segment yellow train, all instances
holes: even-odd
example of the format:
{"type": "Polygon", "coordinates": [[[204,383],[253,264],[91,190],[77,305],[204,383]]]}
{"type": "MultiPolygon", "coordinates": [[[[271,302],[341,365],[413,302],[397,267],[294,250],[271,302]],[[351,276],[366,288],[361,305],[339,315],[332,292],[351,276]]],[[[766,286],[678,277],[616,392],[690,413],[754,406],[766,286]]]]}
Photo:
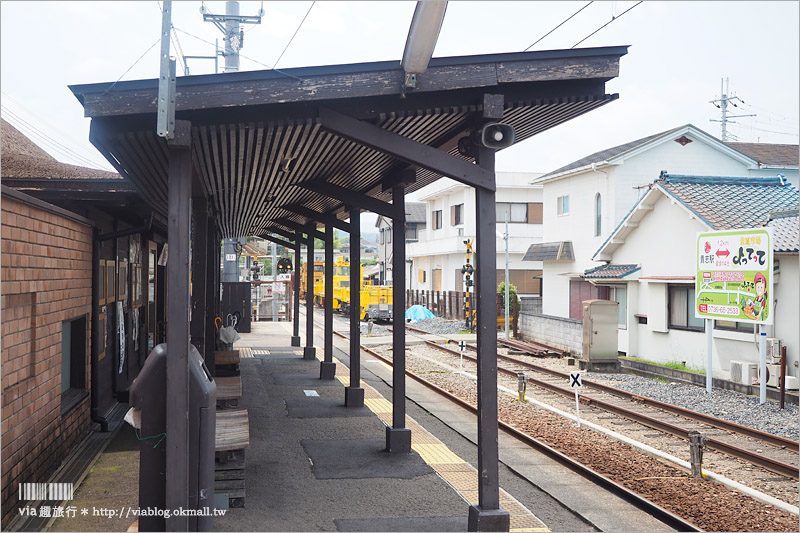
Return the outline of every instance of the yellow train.
{"type": "MultiPolygon", "coordinates": [[[[382,286],[372,285],[364,281],[363,266],[360,266],[361,273],[360,302],[360,320],[391,320],[393,316],[392,302],[393,292],[391,286],[382,286]]],[[[334,310],[346,314],[350,314],[350,262],[341,257],[335,261],[333,271],[333,299],[332,306],[334,310]]],[[[324,269],[324,263],[319,263],[315,263],[314,302],[321,307],[325,304],[324,300],[325,286],[323,276],[317,277],[317,265],[322,264],[324,269]]]]}
{"type": "MultiPolygon", "coordinates": [[[[308,263],[304,261],[300,268],[300,284],[299,297],[301,300],[305,300],[306,294],[307,267],[308,263]]],[[[314,262],[314,286],[323,281],[324,277],[324,262],[314,262]]]]}

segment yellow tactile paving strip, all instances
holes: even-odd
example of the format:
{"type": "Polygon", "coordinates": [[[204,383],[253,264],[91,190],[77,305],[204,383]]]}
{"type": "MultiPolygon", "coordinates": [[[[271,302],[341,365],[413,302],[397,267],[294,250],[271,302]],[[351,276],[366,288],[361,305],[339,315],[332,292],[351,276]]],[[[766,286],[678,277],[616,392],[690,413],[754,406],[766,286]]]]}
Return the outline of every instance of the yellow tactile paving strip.
{"type": "MultiPolygon", "coordinates": [[[[406,415],[406,426],[411,430],[412,440],[412,449],[467,502],[472,505],[478,504],[478,471],[454,453],[443,443],[410,417],[406,415]]],[[[500,488],[500,505],[510,513],[510,532],[550,532],[549,528],[512,496],[500,488]]],[[[392,404],[373,388],[362,381],[365,398],[365,405],[387,425],[392,425],[392,404]]],[[[349,369],[334,357],[336,364],[336,377],[344,386],[349,386],[349,369]]],[[[318,350],[318,359],[323,360],[318,350]]]]}

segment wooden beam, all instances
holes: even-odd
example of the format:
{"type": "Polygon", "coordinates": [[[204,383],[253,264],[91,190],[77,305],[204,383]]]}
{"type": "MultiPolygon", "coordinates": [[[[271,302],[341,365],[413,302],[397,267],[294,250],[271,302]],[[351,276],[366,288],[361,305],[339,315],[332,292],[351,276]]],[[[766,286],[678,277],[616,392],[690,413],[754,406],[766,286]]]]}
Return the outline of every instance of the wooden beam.
{"type": "Polygon", "coordinates": [[[295,244],[299,246],[302,240],[302,232],[296,232],[290,231],[277,227],[273,225],[269,225],[264,231],[282,236],[290,241],[295,241],[295,244]]]}
{"type": "Polygon", "coordinates": [[[310,220],[318,222],[328,226],[332,226],[343,231],[350,232],[350,224],[339,219],[329,214],[318,213],[304,206],[298,205],[294,205],[292,206],[283,206],[282,209],[298,214],[310,220]]]}
{"type": "Polygon", "coordinates": [[[313,227],[305,226],[302,225],[287,219],[278,219],[276,222],[279,224],[295,230],[296,231],[304,233],[315,239],[319,239],[324,241],[325,237],[324,233],[313,227]]]}
{"type": "Polygon", "coordinates": [[[494,191],[495,187],[494,174],[459,157],[454,156],[425,144],[420,143],[398,134],[383,129],[367,122],[363,122],[325,107],[319,107],[319,118],[323,128],[338,135],[392,156],[413,165],[419,166],[451,178],[471,187],[478,187],[494,191]]]}
{"type": "Polygon", "coordinates": [[[306,182],[297,184],[298,186],[306,189],[338,200],[349,205],[357,206],[365,210],[390,218],[394,218],[395,214],[395,207],[391,204],[382,201],[331,183],[319,180],[319,181],[306,182]]]}
{"type": "Polygon", "coordinates": [[[301,245],[298,243],[292,243],[288,241],[274,236],[268,235],[262,235],[261,238],[262,238],[280,245],[293,250],[301,245]]]}

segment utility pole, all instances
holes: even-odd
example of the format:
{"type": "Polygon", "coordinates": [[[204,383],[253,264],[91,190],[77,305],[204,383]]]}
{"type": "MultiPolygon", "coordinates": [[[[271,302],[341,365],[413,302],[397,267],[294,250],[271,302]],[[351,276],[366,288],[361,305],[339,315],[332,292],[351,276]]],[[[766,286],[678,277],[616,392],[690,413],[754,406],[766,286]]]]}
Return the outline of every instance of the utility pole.
{"type": "Polygon", "coordinates": [[[721,110],[721,120],[710,119],[711,122],[721,122],[721,141],[726,142],[736,140],[735,136],[727,132],[727,123],[737,123],[729,119],[733,118],[752,117],[756,114],[736,115],[728,115],[728,104],[738,107],[736,100],[743,104],[746,103],[737,96],[728,97],[728,88],[729,78],[721,79],[721,98],[709,102],[721,110]]]}
{"type": "Polygon", "coordinates": [[[237,72],[239,68],[239,51],[243,46],[244,33],[241,29],[241,24],[260,24],[264,13],[263,5],[256,16],[240,15],[239,1],[226,1],[226,14],[210,14],[204,4],[200,9],[205,21],[210,21],[223,33],[224,51],[218,53],[225,58],[224,72],[237,72]]]}
{"type": "Polygon", "coordinates": [[[510,292],[509,285],[509,230],[508,226],[509,222],[509,213],[505,212],[505,231],[504,235],[505,245],[505,290],[504,301],[505,321],[504,319],[505,327],[505,337],[507,341],[509,338],[509,296],[510,292]]]}

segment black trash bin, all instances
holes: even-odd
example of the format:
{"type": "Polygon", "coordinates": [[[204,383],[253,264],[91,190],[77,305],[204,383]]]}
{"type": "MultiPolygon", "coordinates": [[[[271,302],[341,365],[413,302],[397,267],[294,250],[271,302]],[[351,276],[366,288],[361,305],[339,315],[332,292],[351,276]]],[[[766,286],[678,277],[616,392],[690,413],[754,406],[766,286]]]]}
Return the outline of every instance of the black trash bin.
{"type": "MultiPolygon", "coordinates": [[[[166,501],[166,439],[169,433],[166,427],[166,370],[167,344],[160,344],[154,348],[146,360],[144,367],[130,388],[130,404],[141,411],[140,448],[139,505],[140,510],[139,531],[166,531],[165,513],[166,501]]],[[[216,385],[196,348],[190,345],[189,365],[189,508],[200,510],[201,516],[189,517],[189,531],[213,531],[213,519],[216,401],[216,385]]]]}

